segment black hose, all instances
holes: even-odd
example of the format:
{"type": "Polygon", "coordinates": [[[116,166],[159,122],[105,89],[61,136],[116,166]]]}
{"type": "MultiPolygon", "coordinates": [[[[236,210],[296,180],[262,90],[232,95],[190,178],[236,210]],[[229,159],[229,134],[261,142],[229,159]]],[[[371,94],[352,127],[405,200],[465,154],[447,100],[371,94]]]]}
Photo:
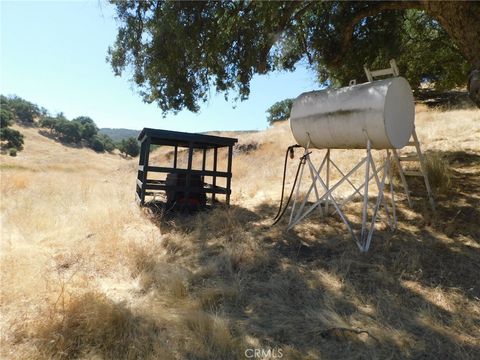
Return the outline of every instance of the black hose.
{"type": "Polygon", "coordinates": [[[282,187],[280,203],[278,211],[274,218],[273,217],[274,222],[271,226],[277,224],[283,216],[291,200],[296,184],[301,166],[305,159],[303,155],[300,161],[296,173],[293,185],[287,201],[282,211],[282,208],[284,195],[285,185],[286,173],[288,157],[289,153],[293,159],[293,149],[297,147],[302,147],[299,145],[293,145],[288,147],[286,153],[284,162],[284,166],[282,183],[282,187]]]}
{"type": "Polygon", "coordinates": [[[277,213],[273,219],[274,221],[278,217],[282,209],[283,200],[284,196],[284,192],[286,175],[287,164],[289,152],[291,151],[291,147],[289,146],[286,151],[285,155],[283,171],[282,186],[280,201],[279,209],[278,209],[277,213]]]}

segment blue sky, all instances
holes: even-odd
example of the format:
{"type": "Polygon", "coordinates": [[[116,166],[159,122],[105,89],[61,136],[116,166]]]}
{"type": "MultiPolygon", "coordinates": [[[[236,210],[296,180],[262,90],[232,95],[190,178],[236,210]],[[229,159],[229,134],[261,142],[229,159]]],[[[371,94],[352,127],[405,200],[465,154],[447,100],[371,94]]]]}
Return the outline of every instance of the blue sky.
{"type": "Polygon", "coordinates": [[[253,77],[249,101],[225,102],[222,94],[213,94],[209,102],[202,105],[201,111],[196,114],[186,111],[163,118],[161,110],[154,104],[144,104],[127,76],[115,77],[110,66],[105,60],[107,49],[114,42],[116,35],[116,23],[113,6],[104,1],[0,1],[1,10],[0,34],[0,92],[5,95],[15,94],[46,108],[53,114],[62,111],[68,119],[83,115],[92,117],[99,127],[109,127],[138,129],[150,127],[193,132],[216,130],[238,130],[265,129],[267,125],[265,110],[276,101],[318,88],[314,74],[302,66],[292,73],[285,72],[253,77]]]}

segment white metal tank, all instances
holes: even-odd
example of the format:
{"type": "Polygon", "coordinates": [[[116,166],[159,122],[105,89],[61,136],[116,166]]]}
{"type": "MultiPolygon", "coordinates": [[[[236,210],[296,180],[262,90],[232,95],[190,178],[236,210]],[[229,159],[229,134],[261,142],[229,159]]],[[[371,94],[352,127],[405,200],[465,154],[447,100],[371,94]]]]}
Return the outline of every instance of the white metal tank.
{"type": "Polygon", "coordinates": [[[293,135],[298,144],[304,147],[324,149],[329,148],[343,149],[354,148],[365,148],[369,137],[373,149],[403,148],[413,132],[415,111],[412,91],[406,79],[399,77],[386,79],[337,89],[329,89],[304,93],[295,99],[290,116],[290,124],[293,135]]]}

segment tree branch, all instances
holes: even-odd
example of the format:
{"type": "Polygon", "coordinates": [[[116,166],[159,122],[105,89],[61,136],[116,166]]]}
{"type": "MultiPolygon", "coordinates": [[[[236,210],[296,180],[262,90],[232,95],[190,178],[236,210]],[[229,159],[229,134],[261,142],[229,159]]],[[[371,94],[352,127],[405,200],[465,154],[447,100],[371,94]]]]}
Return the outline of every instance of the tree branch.
{"type": "MultiPolygon", "coordinates": [[[[382,1],[373,4],[369,3],[367,7],[361,9],[353,15],[353,17],[343,30],[343,35],[340,44],[338,53],[332,61],[337,64],[342,60],[353,37],[353,32],[355,27],[362,19],[379,14],[382,10],[398,10],[411,8],[422,9],[426,7],[419,1],[398,1],[386,2],[382,1]]],[[[346,13],[345,16],[349,16],[346,13]]]]}
{"type": "Polygon", "coordinates": [[[295,10],[298,4],[294,2],[290,2],[286,8],[284,13],[276,27],[273,29],[273,33],[270,34],[270,38],[268,42],[265,46],[260,53],[260,62],[257,68],[260,74],[265,73],[267,69],[267,65],[268,55],[271,49],[275,43],[277,33],[285,30],[288,26],[292,19],[292,15],[295,10]]]}
{"type": "Polygon", "coordinates": [[[308,1],[306,5],[302,8],[297,11],[297,12],[291,17],[296,20],[300,19],[303,15],[309,8],[315,4],[315,1],[308,1]]]}

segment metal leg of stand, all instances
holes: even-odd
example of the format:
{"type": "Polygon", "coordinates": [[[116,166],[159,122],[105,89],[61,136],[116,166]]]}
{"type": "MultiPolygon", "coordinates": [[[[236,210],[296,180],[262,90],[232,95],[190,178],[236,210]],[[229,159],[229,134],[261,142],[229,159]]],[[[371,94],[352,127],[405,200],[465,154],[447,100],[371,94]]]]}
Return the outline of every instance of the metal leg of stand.
{"type": "MultiPolygon", "coordinates": [[[[387,219],[388,224],[391,228],[393,226],[387,202],[384,196],[382,196],[382,203],[384,207],[387,219]]],[[[380,185],[381,183],[379,179],[377,170],[374,161],[372,161],[371,165],[373,171],[378,191],[380,191],[380,185]]],[[[385,160],[384,164],[381,166],[384,168],[383,171],[385,171],[385,167],[387,164],[388,160],[385,160]]]]}
{"type": "Polygon", "coordinates": [[[306,148],[304,155],[304,161],[301,165],[300,176],[295,191],[295,196],[292,207],[288,229],[292,228],[318,207],[322,207],[322,202],[331,204],[334,208],[333,214],[337,213],[347,227],[350,234],[360,250],[364,252],[368,251],[372,241],[377,219],[380,215],[380,206],[385,207],[388,223],[392,229],[396,224],[396,210],[392,182],[392,175],[391,158],[388,150],[386,159],[380,167],[375,166],[371,150],[371,142],[367,141],[367,155],[361,160],[347,173],[343,173],[330,158],[330,150],[326,153],[318,169],[314,166],[306,148]],[[341,208],[357,194],[363,195],[362,214],[362,224],[361,231],[356,232],[345,213],[344,214],[341,208]],[[354,189],[353,193],[339,203],[333,194],[336,189],[345,182],[349,183],[354,189]],[[300,195],[300,189],[305,165],[308,166],[312,181],[305,195],[300,195]],[[329,179],[321,177],[322,170],[325,165],[325,175],[330,177],[330,163],[343,176],[331,186],[329,179]],[[357,187],[351,180],[352,175],[365,165],[365,175],[363,184],[357,187]],[[375,204],[369,204],[369,183],[372,179],[377,184],[378,194],[375,204]],[[384,195],[386,179],[390,179],[390,185],[393,221],[390,215],[389,207],[384,195]],[[308,199],[314,190],[317,202],[307,206],[308,199]],[[372,217],[368,216],[369,207],[372,211],[372,217]],[[317,180],[322,187],[318,187],[317,180]],[[323,188],[323,195],[319,194],[323,188]],[[304,197],[300,203],[300,196],[304,197]]]}
{"type": "Polygon", "coordinates": [[[295,225],[299,222],[318,206],[318,204],[326,198],[326,196],[330,196],[332,200],[332,195],[333,191],[345,181],[350,176],[364,164],[367,158],[362,159],[355,167],[346,174],[344,178],[340,179],[335,185],[331,187],[327,190],[326,185],[321,178],[320,172],[316,170],[308,157],[307,162],[312,169],[316,175],[314,181],[320,180],[322,186],[326,192],[321,196],[320,195],[319,201],[315,203],[306,210],[303,214],[299,210],[299,214],[296,216],[294,221],[289,224],[289,229],[295,225]]]}
{"type": "Polygon", "coordinates": [[[387,159],[389,163],[389,179],[390,193],[392,208],[393,221],[393,225],[392,230],[395,230],[397,226],[397,222],[396,209],[395,199],[393,181],[393,169],[392,165],[391,158],[390,150],[387,149],[387,159]]]}
{"type": "MultiPolygon", "coordinates": [[[[329,187],[330,171],[330,149],[328,149],[327,152],[326,157],[327,155],[326,174],[326,180],[327,192],[329,187]]],[[[325,213],[328,214],[329,212],[329,197],[331,196],[327,196],[325,202],[325,213]]]]}
{"type": "MultiPolygon", "coordinates": [[[[353,228],[347,218],[343,213],[337,203],[333,196],[330,199],[337,212],[347,227],[353,239],[356,243],[360,250],[363,248],[356,235],[353,229],[353,228]]],[[[320,183],[326,192],[327,193],[323,196],[330,196],[331,192],[333,191],[333,187],[330,189],[328,189],[325,183],[321,178],[319,173],[317,173],[317,177],[320,183]]],[[[308,158],[309,164],[315,171],[315,170],[309,159],[308,158]]],[[[336,182],[338,183],[334,186],[338,186],[339,182],[336,182]]],[[[303,218],[307,214],[304,214],[303,218]]]]}
{"type": "MultiPolygon", "coordinates": [[[[312,183],[309,188],[300,207],[297,212],[297,216],[291,219],[293,219],[294,220],[289,222],[289,228],[293,226],[292,223],[294,224],[298,223],[299,219],[298,219],[301,215],[304,208],[308,199],[313,188],[316,187],[316,182],[319,178],[317,176],[313,175],[313,171],[310,165],[311,163],[310,158],[308,153],[307,153],[303,156],[307,157],[305,159],[306,163],[308,161],[310,173],[312,174],[312,183]]],[[[323,197],[322,198],[318,197],[316,202],[315,203],[311,208],[312,210],[320,204],[323,197]]],[[[327,158],[325,156],[317,172],[318,175],[321,171],[324,165],[327,158]]],[[[295,196],[296,196],[297,199],[297,193],[295,196]]],[[[291,208],[294,209],[294,207],[291,208]]]]}
{"type": "Polygon", "coordinates": [[[365,234],[367,218],[368,202],[369,178],[369,174],[371,158],[371,143],[369,139],[367,141],[367,159],[365,167],[365,177],[364,194],[364,198],[362,214],[362,225],[360,237],[361,239],[362,245],[365,245],[365,234]]]}
{"type": "Polygon", "coordinates": [[[418,139],[415,128],[412,133],[413,138],[418,157],[419,158],[420,166],[424,179],[425,186],[427,191],[427,193],[431,207],[434,213],[436,211],[435,204],[432,193],[426,167],[425,159],[423,154],[421,151],[418,139]]]}
{"type": "Polygon", "coordinates": [[[383,174],[379,189],[378,190],[378,195],[374,212],[372,218],[370,228],[368,232],[368,235],[366,243],[363,251],[367,252],[370,246],[373,234],[375,228],[375,224],[378,213],[379,208],[382,202],[384,195],[384,187],[385,181],[387,174],[387,162],[386,162],[383,167],[383,174]]]}

